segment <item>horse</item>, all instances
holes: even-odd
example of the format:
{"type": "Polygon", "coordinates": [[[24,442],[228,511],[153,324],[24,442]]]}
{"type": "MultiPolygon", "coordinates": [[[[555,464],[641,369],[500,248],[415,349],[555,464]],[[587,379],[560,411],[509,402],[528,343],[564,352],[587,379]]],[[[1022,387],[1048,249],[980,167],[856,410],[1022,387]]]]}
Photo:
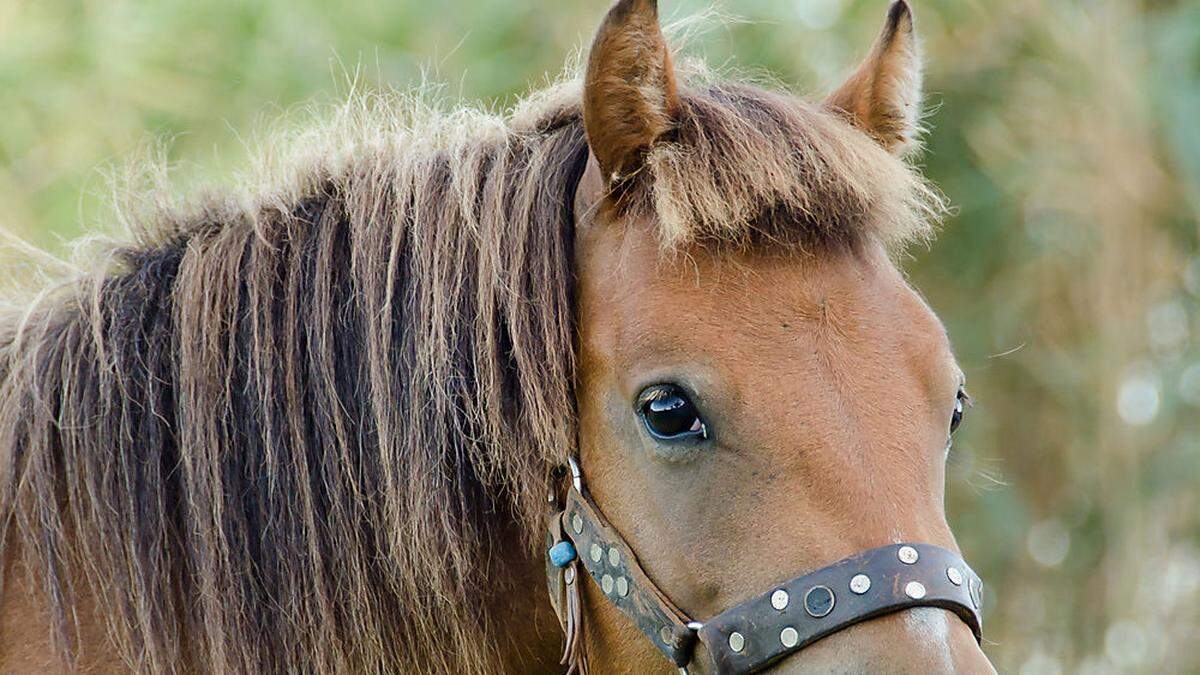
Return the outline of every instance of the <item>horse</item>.
{"type": "Polygon", "coordinates": [[[237,191],[176,202],[144,200],[131,235],[104,246],[94,265],[13,304],[0,321],[0,509],[4,516],[0,657],[5,672],[663,673],[668,672],[994,672],[979,645],[979,581],[961,559],[943,510],[944,463],[968,397],[945,330],[896,265],[903,247],[928,238],[947,206],[909,161],[920,140],[921,56],[911,8],[896,0],[869,55],[845,83],[818,102],[714,74],[697,61],[677,58],[661,30],[655,0],[618,0],[601,23],[581,73],[528,96],[503,115],[468,109],[446,112],[410,98],[357,97],[319,128],[279,140],[291,157],[237,191]]]}

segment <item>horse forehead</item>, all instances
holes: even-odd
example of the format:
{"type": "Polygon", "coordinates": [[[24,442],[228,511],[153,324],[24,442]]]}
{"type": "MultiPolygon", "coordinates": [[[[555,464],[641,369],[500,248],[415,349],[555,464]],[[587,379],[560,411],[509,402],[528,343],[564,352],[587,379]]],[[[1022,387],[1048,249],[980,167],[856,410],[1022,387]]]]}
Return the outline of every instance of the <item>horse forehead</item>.
{"type": "Polygon", "coordinates": [[[750,251],[713,253],[702,251],[662,253],[651,235],[627,232],[607,240],[607,248],[595,243],[590,249],[595,255],[581,275],[583,324],[602,351],[635,350],[645,346],[664,347],[663,341],[682,344],[708,344],[715,333],[721,333],[720,344],[763,343],[782,348],[781,335],[803,340],[805,334],[815,337],[865,336],[893,325],[902,316],[905,324],[940,330],[940,325],[883,255],[842,253],[785,255],[750,251]]]}

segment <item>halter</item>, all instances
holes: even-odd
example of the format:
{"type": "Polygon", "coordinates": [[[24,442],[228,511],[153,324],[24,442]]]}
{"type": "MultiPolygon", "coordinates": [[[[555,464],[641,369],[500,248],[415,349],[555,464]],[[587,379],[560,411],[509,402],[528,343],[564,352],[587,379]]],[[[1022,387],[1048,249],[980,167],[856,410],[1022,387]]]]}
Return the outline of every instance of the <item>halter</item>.
{"type": "Polygon", "coordinates": [[[935,607],[953,612],[969,625],[977,640],[981,640],[981,580],[957,554],[941,547],[918,543],[902,543],[867,550],[816,571],[782,583],[701,623],[688,618],[651,580],[622,536],[608,523],[585,489],[577,462],[570,460],[572,481],[560,510],[552,517],[548,530],[547,576],[551,600],[567,635],[563,663],[586,672],[582,651],[582,599],[580,567],[598,584],[605,598],[629,618],[684,675],[694,665],[699,671],[726,674],[755,673],[824,637],[871,618],[915,607],[935,607]]]}

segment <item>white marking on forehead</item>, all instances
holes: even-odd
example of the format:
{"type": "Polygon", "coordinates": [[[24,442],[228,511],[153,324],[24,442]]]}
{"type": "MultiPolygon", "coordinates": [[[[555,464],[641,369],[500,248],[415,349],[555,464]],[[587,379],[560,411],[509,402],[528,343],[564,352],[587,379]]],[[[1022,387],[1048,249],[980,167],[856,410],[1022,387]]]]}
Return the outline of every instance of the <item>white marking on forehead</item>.
{"type": "Polygon", "coordinates": [[[954,672],[954,665],[950,644],[950,627],[948,622],[949,614],[944,611],[930,607],[920,607],[903,612],[904,621],[908,633],[914,638],[915,642],[923,647],[922,651],[932,656],[940,657],[943,662],[937,672],[954,672]]]}

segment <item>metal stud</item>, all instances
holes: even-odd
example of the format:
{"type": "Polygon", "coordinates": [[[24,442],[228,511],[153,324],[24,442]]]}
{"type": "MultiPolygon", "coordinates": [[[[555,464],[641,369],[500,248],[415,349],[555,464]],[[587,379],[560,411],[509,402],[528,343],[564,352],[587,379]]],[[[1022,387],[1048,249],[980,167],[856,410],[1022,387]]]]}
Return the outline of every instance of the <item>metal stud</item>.
{"type": "Polygon", "coordinates": [[[614,580],[611,575],[607,574],[602,575],[601,583],[602,589],[605,594],[611,594],[614,589],[614,580]]]}
{"type": "Polygon", "coordinates": [[[789,595],[785,590],[779,589],[772,593],[770,600],[772,607],[777,610],[783,610],[788,606],[789,600],[789,595]]]}
{"type": "Polygon", "coordinates": [[[799,643],[799,635],[795,628],[789,626],[783,629],[780,634],[780,643],[786,648],[793,648],[799,643]]]}
{"type": "Polygon", "coordinates": [[[581,534],[583,529],[583,522],[581,517],[578,513],[574,513],[572,517],[572,527],[576,534],[581,534]]]}
{"type": "Polygon", "coordinates": [[[869,576],[860,573],[856,575],[850,580],[849,585],[850,590],[857,595],[861,595],[867,592],[871,586],[871,580],[869,576]]]}
{"type": "Polygon", "coordinates": [[[575,571],[574,567],[568,567],[564,573],[564,580],[568,585],[573,583],[575,579],[575,571]]]}
{"type": "Polygon", "coordinates": [[[909,565],[915,564],[919,558],[919,554],[915,548],[906,545],[899,548],[897,552],[897,556],[902,563],[909,565]]]}
{"type": "Polygon", "coordinates": [[[728,639],[728,643],[731,650],[736,653],[741,653],[745,647],[745,637],[740,633],[735,631],[730,634],[728,639]]]}
{"type": "Polygon", "coordinates": [[[818,585],[809,589],[806,593],[804,599],[804,606],[807,613],[814,618],[823,618],[831,613],[836,603],[836,597],[832,590],[823,585],[818,585]]]}
{"type": "Polygon", "coordinates": [[[620,563],[620,554],[616,547],[610,547],[608,554],[608,561],[610,566],[617,567],[620,563]]]}
{"type": "Polygon", "coordinates": [[[951,566],[946,569],[946,575],[950,582],[956,586],[961,586],[964,580],[961,572],[957,567],[951,566]]]}
{"type": "Polygon", "coordinates": [[[623,576],[619,576],[616,581],[616,587],[618,595],[622,597],[627,597],[629,590],[628,580],[623,576]]]}
{"type": "Polygon", "coordinates": [[[669,626],[664,626],[660,628],[659,635],[660,639],[664,644],[671,645],[673,644],[673,634],[669,626]]]}
{"type": "Polygon", "coordinates": [[[603,556],[603,550],[600,545],[593,543],[590,549],[590,556],[593,562],[600,562],[603,556]]]}
{"type": "Polygon", "coordinates": [[[926,594],[926,589],[924,585],[917,581],[910,581],[905,587],[905,593],[910,599],[919,600],[924,598],[926,594]]]}

